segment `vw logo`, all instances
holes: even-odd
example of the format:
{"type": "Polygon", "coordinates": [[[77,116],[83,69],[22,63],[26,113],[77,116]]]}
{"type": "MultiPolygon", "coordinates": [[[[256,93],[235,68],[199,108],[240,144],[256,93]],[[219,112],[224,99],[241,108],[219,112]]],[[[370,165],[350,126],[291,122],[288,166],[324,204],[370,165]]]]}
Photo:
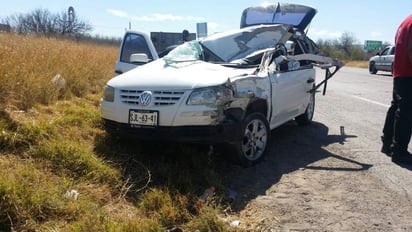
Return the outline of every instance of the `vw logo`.
{"type": "Polygon", "coordinates": [[[150,91],[145,91],[140,95],[139,99],[139,103],[143,105],[144,106],[146,106],[150,104],[152,99],[152,92],[150,91]]]}

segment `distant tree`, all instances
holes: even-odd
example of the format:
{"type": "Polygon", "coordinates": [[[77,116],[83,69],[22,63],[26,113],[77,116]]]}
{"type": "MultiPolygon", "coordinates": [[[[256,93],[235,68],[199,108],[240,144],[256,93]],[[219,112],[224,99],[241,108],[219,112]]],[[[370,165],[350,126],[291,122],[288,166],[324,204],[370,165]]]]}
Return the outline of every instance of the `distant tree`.
{"type": "Polygon", "coordinates": [[[11,26],[13,30],[18,33],[29,34],[41,34],[49,36],[56,35],[84,35],[92,30],[92,26],[85,22],[84,22],[74,15],[72,19],[69,22],[69,17],[67,12],[63,12],[59,14],[52,14],[49,10],[45,9],[36,9],[31,12],[24,14],[16,14],[2,19],[2,22],[11,26]]]}
{"type": "Polygon", "coordinates": [[[334,57],[345,60],[360,60],[364,59],[365,55],[361,45],[356,43],[357,41],[353,34],[348,32],[344,32],[338,39],[328,40],[317,40],[317,44],[319,48],[322,53],[328,56],[334,57]]]}
{"type": "Polygon", "coordinates": [[[339,41],[341,48],[346,54],[346,55],[350,56],[350,52],[353,48],[354,44],[355,44],[356,40],[352,33],[346,32],[344,32],[339,39],[339,41]]]}
{"type": "Polygon", "coordinates": [[[393,44],[387,41],[385,41],[384,43],[383,41],[382,48],[384,48],[388,46],[392,45],[393,44]]]}
{"type": "Polygon", "coordinates": [[[86,34],[92,30],[92,26],[82,21],[75,15],[73,15],[71,20],[69,20],[69,13],[64,11],[58,15],[58,22],[61,34],[67,34],[82,35],[86,34]]]}

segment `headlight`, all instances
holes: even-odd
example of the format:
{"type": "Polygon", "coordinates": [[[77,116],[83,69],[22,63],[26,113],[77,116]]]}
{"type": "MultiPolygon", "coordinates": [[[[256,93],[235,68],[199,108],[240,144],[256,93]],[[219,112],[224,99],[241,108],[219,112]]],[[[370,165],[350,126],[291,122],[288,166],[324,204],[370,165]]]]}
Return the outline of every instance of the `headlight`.
{"type": "Polygon", "coordinates": [[[208,105],[215,106],[222,105],[228,102],[232,99],[233,95],[233,93],[231,89],[227,87],[223,86],[219,86],[215,87],[205,88],[195,90],[192,92],[187,102],[188,105],[208,105]]]}
{"type": "Polygon", "coordinates": [[[106,85],[104,90],[103,99],[104,100],[110,102],[114,102],[114,92],[115,92],[113,87],[106,85]]]}

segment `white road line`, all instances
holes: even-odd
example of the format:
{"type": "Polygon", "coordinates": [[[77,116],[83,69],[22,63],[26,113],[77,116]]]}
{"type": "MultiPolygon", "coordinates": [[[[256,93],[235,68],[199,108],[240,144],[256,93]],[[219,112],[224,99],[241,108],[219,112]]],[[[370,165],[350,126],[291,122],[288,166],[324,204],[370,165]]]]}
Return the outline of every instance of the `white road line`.
{"type": "Polygon", "coordinates": [[[361,97],[353,95],[351,95],[351,96],[360,100],[361,100],[371,103],[382,106],[388,108],[390,107],[390,105],[381,103],[379,102],[368,99],[361,97]]]}

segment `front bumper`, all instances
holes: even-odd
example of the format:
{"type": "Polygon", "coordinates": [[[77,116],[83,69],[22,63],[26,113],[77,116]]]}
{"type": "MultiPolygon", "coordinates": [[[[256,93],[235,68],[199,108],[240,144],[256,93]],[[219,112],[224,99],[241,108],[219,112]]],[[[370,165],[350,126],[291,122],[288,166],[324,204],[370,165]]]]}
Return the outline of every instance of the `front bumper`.
{"type": "Polygon", "coordinates": [[[238,141],[243,138],[243,130],[240,122],[226,122],[218,125],[202,126],[186,126],[166,127],[164,126],[151,128],[147,127],[136,128],[132,127],[128,124],[115,122],[107,119],[103,119],[105,130],[111,134],[120,136],[146,140],[158,140],[182,142],[200,143],[213,144],[238,141]]]}

